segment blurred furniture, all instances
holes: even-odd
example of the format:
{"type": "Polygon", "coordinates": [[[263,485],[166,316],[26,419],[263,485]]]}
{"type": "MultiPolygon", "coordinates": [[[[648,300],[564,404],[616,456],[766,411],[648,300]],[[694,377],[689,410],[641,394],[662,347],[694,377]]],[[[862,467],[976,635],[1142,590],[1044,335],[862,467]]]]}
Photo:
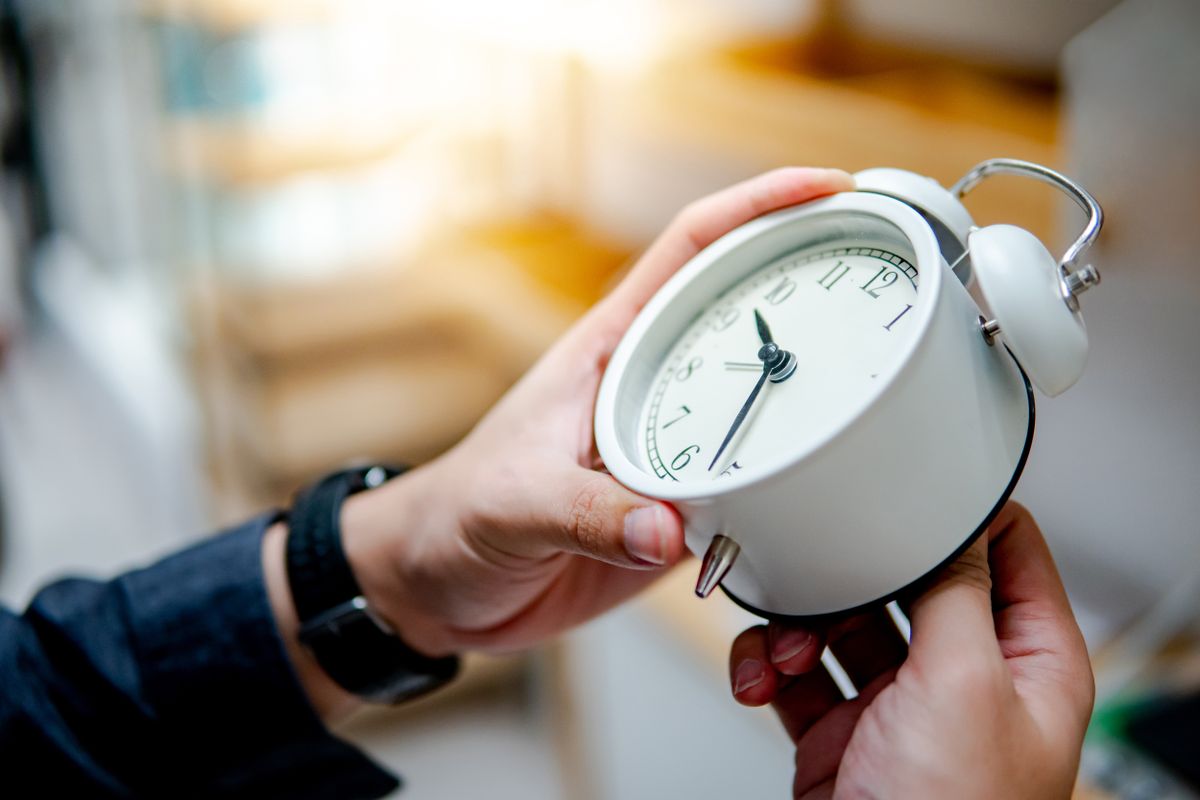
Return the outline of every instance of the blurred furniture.
{"type": "MultiPolygon", "coordinates": [[[[598,297],[607,279],[693,197],[766,167],[787,163],[831,164],[853,170],[881,164],[913,169],[948,183],[984,157],[1007,155],[1056,164],[1056,96],[1052,78],[1005,72],[862,37],[838,15],[842,4],[823,3],[810,30],[767,41],[651,48],[622,71],[582,48],[483,30],[429,8],[398,16],[373,5],[357,11],[325,2],[145,1],[141,10],[157,29],[168,71],[161,157],[175,194],[191,310],[196,378],[204,393],[206,438],[223,518],[284,492],[304,478],[349,457],[370,455],[421,462],[451,445],[572,319],[598,297]],[[378,29],[357,40],[366,23],[383,28],[403,22],[414,54],[402,55],[378,29]],[[438,47],[454,54],[453,77],[438,56],[438,47]]],[[[1004,219],[1047,234],[1053,218],[1052,193],[998,179],[970,199],[981,221],[1004,219]]]]}
{"type": "Polygon", "coordinates": [[[605,248],[558,221],[535,225],[498,226],[466,233],[457,241],[427,251],[405,267],[352,273],[336,280],[289,286],[249,287],[214,280],[196,296],[197,367],[206,401],[214,476],[224,497],[248,505],[271,498],[349,457],[374,457],[419,464],[454,444],[596,295],[601,281],[628,257],[624,253],[605,248]],[[564,262],[572,264],[580,273],[558,287],[564,262]]]}
{"type": "Polygon", "coordinates": [[[350,458],[371,457],[419,464],[451,446],[600,293],[631,253],[592,234],[584,221],[557,213],[543,193],[556,176],[569,174],[570,82],[561,81],[562,64],[447,22],[437,8],[394,9],[385,4],[300,3],[148,0],[139,6],[158,42],[166,76],[158,161],[172,190],[175,249],[189,321],[189,354],[203,407],[204,437],[219,520],[232,519],[267,502],[279,502],[299,483],[350,458]]]}
{"type": "MultiPolygon", "coordinates": [[[[597,81],[587,157],[591,184],[587,206],[602,230],[634,231],[643,239],[665,221],[665,212],[701,193],[764,168],[787,164],[834,165],[852,171],[881,165],[910,169],[949,185],[981,159],[998,156],[1022,158],[1054,166],[1063,163],[1058,149],[1058,96],[1052,77],[1038,81],[971,69],[958,62],[903,50],[874,48],[850,38],[831,42],[818,33],[805,37],[762,42],[672,57],[635,82],[597,81]],[[662,208],[647,216],[628,197],[628,187],[647,185],[662,208]]],[[[1001,179],[971,196],[969,205],[981,225],[1005,220],[1058,242],[1055,193],[1019,180],[1001,179]]]]}

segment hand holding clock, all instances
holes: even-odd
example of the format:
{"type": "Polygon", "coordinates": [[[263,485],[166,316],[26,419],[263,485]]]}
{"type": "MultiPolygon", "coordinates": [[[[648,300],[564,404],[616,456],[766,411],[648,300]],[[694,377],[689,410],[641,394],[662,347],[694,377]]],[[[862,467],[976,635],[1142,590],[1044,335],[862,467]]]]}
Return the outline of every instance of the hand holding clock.
{"type": "MultiPolygon", "coordinates": [[[[680,214],[615,291],[561,339],[460,445],[436,461],[344,504],[342,526],[346,554],[368,600],[412,646],[431,655],[474,649],[511,650],[535,643],[614,606],[643,588],[683,555],[682,524],[671,507],[627,491],[600,469],[592,433],[592,408],[604,364],[638,310],[683,263],[730,229],[772,210],[852,187],[851,178],[838,170],[787,169],[771,172],[695,203],[680,214]]],[[[912,608],[915,636],[908,660],[872,619],[854,621],[825,632],[753,628],[734,642],[732,665],[737,699],[752,706],[773,701],[798,747],[796,796],[827,796],[834,788],[903,796],[1053,796],[1069,787],[1091,698],[1091,679],[1083,646],[1043,541],[1024,512],[1010,510],[993,527],[992,573],[998,605],[992,616],[985,551],[976,546],[912,608]],[[866,688],[858,701],[841,703],[811,670],[826,638],[866,688]]],[[[299,678],[319,712],[328,720],[351,710],[356,701],[332,683],[294,638],[295,620],[283,572],[283,527],[276,525],[264,541],[263,558],[271,604],[299,678]]],[[[760,314],[759,337],[774,342],[760,314]]],[[[826,289],[838,275],[822,279],[826,289]]]]}
{"type": "Polygon", "coordinates": [[[985,535],[911,603],[912,641],[908,650],[883,611],[854,618],[818,632],[774,625],[747,630],[732,644],[730,667],[735,698],[750,706],[772,702],[796,749],[795,797],[1051,798],[1069,798],[1093,699],[1093,681],[1087,651],[1047,547],[1033,519],[1024,508],[1010,502],[985,535]],[[817,660],[826,641],[861,692],[857,698],[846,702],[817,660]]]}
{"type": "MultiPolygon", "coordinates": [[[[628,491],[601,469],[593,437],[593,408],[600,379],[612,351],[642,306],[681,265],[728,231],[760,215],[823,195],[853,189],[852,179],[840,170],[788,168],[772,171],[691,204],[680,213],[615,290],[566,333],[459,445],[442,457],[378,489],[352,497],[343,507],[343,537],[348,559],[369,601],[410,645],[432,656],[470,649],[509,650],[529,646],[605,611],[648,585],[684,553],[682,523],[672,507],[628,491]]],[[[351,698],[332,684],[291,636],[286,638],[298,672],[319,710],[331,717],[352,707],[351,698]]],[[[264,546],[264,566],[281,630],[294,627],[282,565],[283,526],[276,526],[264,546]]]]}

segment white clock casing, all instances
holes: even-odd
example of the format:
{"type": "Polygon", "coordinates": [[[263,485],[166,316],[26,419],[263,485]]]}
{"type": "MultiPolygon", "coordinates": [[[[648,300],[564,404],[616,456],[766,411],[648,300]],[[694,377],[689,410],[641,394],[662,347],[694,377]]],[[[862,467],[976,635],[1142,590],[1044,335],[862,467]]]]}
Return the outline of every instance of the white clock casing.
{"type": "MultiPolygon", "coordinates": [[[[1032,439],[1034,407],[1028,380],[1006,347],[991,345],[980,332],[981,311],[946,262],[932,226],[909,205],[880,194],[852,191],[762,216],[732,231],[696,256],[668,281],[639,314],[612,356],[598,394],[594,430],[600,455],[613,477],[634,491],[671,502],[684,516],[688,549],[703,555],[718,534],[734,539],[741,551],[721,584],[735,601],[764,616],[812,616],[844,612],[891,597],[960,552],[993,519],[1020,476],[1032,439]],[[666,355],[686,327],[730,286],[790,252],[862,236],[874,247],[890,244],[894,252],[907,252],[919,273],[919,289],[907,321],[916,328],[856,405],[802,450],[788,448],[786,431],[780,431],[780,457],[711,481],[673,482],[654,475],[641,448],[640,415],[666,355]]],[[[796,425],[820,425],[820,420],[805,419],[796,425]]],[[[815,379],[808,390],[821,391],[815,379]]]]}

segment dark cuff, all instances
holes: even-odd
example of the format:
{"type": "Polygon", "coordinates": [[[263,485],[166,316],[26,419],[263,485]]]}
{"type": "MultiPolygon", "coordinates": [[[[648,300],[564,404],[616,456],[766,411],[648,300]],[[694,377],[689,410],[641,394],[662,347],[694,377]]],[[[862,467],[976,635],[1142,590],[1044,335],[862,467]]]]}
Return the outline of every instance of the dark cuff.
{"type": "Polygon", "coordinates": [[[118,578],[127,600],[133,640],[142,670],[143,695],[157,716],[164,746],[159,750],[169,762],[177,759],[176,786],[188,795],[233,797],[344,798],[377,798],[397,789],[399,782],[351,746],[331,735],[310,705],[292,669],[271,612],[261,566],[261,540],[266,529],[281,517],[271,512],[149,567],[118,578]]]}

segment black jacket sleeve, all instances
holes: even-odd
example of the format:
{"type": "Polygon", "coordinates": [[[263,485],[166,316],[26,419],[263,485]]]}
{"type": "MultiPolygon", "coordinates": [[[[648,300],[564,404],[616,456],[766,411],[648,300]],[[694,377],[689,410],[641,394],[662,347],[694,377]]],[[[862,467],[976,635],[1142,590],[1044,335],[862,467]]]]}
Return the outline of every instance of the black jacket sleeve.
{"type": "Polygon", "coordinates": [[[218,797],[375,798],[393,791],[399,782],[354,748],[331,735],[311,707],[292,670],[271,613],[261,568],[261,535],[279,516],[271,513],[144,568],[105,582],[68,578],[41,589],[22,616],[0,608],[0,754],[7,797],[59,796],[68,791],[85,797],[218,797]]]}

